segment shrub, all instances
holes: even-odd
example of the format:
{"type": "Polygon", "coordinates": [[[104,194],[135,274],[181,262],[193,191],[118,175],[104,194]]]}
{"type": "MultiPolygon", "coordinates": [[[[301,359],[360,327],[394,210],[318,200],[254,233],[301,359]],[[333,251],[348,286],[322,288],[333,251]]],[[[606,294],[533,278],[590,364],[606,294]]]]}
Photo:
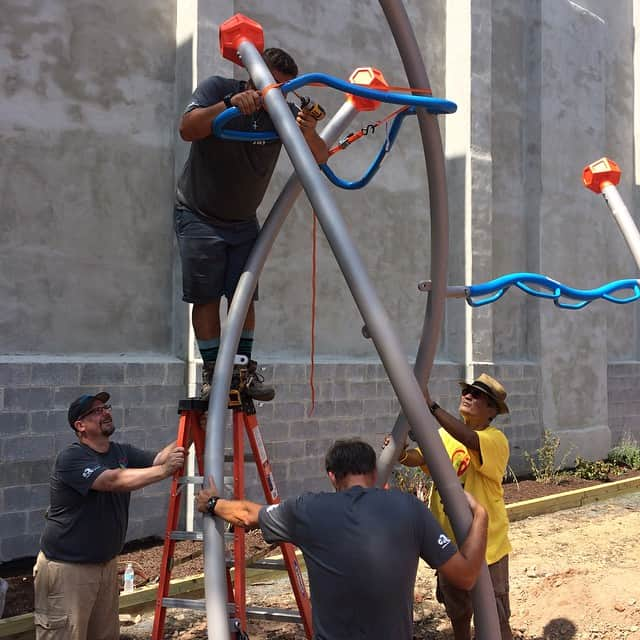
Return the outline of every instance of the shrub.
{"type": "Polygon", "coordinates": [[[419,467],[401,467],[393,470],[393,483],[396,488],[414,495],[425,504],[428,500],[432,484],[431,478],[426,475],[419,467]]]}
{"type": "Polygon", "coordinates": [[[566,461],[571,451],[571,447],[564,455],[558,465],[555,461],[558,453],[560,442],[560,438],[556,436],[550,431],[546,429],[543,432],[542,444],[540,448],[536,450],[533,456],[528,452],[525,451],[523,455],[529,464],[533,476],[536,481],[551,484],[559,484],[563,477],[562,470],[567,466],[566,461]]]}
{"type": "Polygon", "coordinates": [[[640,448],[636,440],[627,434],[623,438],[620,444],[611,449],[606,460],[614,464],[636,470],[640,469],[640,448]]]}
{"type": "Polygon", "coordinates": [[[590,480],[607,481],[613,476],[621,475],[622,471],[616,463],[604,460],[591,461],[576,457],[576,466],[573,472],[574,475],[581,478],[590,480]]]}

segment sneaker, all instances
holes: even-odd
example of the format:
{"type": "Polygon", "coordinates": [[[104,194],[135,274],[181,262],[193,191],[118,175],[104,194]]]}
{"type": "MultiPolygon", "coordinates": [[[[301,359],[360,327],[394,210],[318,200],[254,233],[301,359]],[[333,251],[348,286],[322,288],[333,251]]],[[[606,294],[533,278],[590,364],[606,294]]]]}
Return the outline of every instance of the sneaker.
{"type": "Polygon", "coordinates": [[[210,363],[204,362],[202,370],[202,383],[200,391],[199,400],[208,401],[210,395],[212,379],[215,366],[215,363],[210,363]]]}
{"type": "Polygon", "coordinates": [[[275,389],[270,386],[264,385],[264,378],[257,370],[257,362],[251,359],[245,369],[237,365],[234,368],[234,374],[237,368],[241,379],[244,383],[245,390],[248,396],[256,400],[265,402],[273,400],[275,396],[275,389]]]}

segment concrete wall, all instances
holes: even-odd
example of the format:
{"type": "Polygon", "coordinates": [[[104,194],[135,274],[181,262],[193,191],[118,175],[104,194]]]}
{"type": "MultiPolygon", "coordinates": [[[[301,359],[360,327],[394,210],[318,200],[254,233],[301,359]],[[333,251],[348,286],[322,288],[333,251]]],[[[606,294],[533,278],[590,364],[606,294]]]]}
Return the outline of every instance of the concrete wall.
{"type": "MultiPolygon", "coordinates": [[[[0,496],[0,562],[35,553],[47,496],[48,475],[57,451],[73,438],[64,415],[74,396],[99,387],[112,391],[119,436],[152,449],[175,433],[177,400],[185,393],[186,305],[182,304],[171,219],[175,173],[181,169],[188,147],[175,134],[179,116],[196,82],[213,73],[245,78],[246,73],[217,54],[218,24],[238,11],[264,24],[266,46],[282,46],[295,56],[302,72],[321,71],[345,78],[358,66],[378,66],[391,86],[407,84],[383,14],[375,0],[328,4],[281,0],[177,0],[173,3],[24,2],[15,0],[4,11],[1,33],[0,133],[4,148],[0,164],[0,496]]],[[[434,93],[457,101],[458,113],[439,120],[445,144],[450,200],[450,284],[481,282],[514,271],[539,271],[575,287],[594,287],[614,279],[632,277],[637,269],[602,200],[580,186],[581,167],[607,153],[623,165],[622,195],[635,216],[638,193],[634,177],[634,1],[605,4],[591,0],[407,0],[406,5],[423,53],[434,93]]],[[[432,377],[432,395],[452,412],[457,406],[457,379],[488,371],[505,382],[512,412],[498,421],[511,441],[513,470],[527,472],[522,453],[538,447],[544,427],[554,431],[581,456],[601,457],[627,433],[640,438],[640,419],[633,393],[638,381],[638,306],[595,302],[583,311],[569,312],[514,290],[493,305],[473,310],[460,300],[448,300],[438,359],[432,377]]],[[[316,350],[316,408],[311,416],[308,384],[311,311],[311,209],[303,195],[286,223],[261,280],[255,352],[278,391],[276,402],[259,407],[259,418],[282,495],[327,487],[322,465],[325,448],[338,435],[362,435],[377,447],[395,419],[398,406],[370,341],[361,337],[362,322],[323,235],[319,232],[316,350]]],[[[424,316],[425,295],[417,292],[417,282],[429,277],[429,225],[426,174],[415,122],[406,119],[394,150],[370,186],[361,192],[332,190],[410,360],[414,355],[424,316]]],[[[160,484],[135,496],[129,537],[162,533],[167,488],[160,484]]],[[[360,177],[384,139],[380,129],[330,161],[336,173],[348,178],[360,177]]],[[[263,220],[292,169],[284,152],[259,215],[263,220]]],[[[306,89],[333,114],[344,98],[332,90],[306,89]]],[[[354,129],[386,113],[386,109],[354,122],[354,129]]],[[[254,477],[250,496],[260,496],[254,477]]]]}

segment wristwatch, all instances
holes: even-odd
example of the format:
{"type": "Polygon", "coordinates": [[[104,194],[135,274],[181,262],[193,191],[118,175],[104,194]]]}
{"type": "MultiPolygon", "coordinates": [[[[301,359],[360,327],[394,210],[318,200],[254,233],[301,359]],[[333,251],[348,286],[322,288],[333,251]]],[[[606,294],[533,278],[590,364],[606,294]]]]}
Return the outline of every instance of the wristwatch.
{"type": "Polygon", "coordinates": [[[207,504],[207,511],[210,515],[214,516],[215,514],[215,508],[217,503],[220,498],[220,496],[213,496],[208,499],[207,504]]]}
{"type": "Polygon", "coordinates": [[[428,406],[430,413],[435,416],[435,412],[441,407],[435,402],[428,406]]]}
{"type": "Polygon", "coordinates": [[[231,98],[236,94],[234,93],[229,93],[224,96],[222,100],[226,107],[227,108],[231,108],[234,106],[231,102],[231,98]]]}

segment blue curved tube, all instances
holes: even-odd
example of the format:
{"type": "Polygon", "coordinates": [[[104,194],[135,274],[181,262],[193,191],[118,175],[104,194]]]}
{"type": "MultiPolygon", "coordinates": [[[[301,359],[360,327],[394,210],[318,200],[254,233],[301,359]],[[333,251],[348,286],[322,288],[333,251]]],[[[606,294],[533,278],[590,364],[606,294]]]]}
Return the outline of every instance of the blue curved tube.
{"type": "Polygon", "coordinates": [[[468,286],[466,297],[468,304],[473,307],[478,307],[497,301],[513,284],[524,292],[534,296],[553,300],[556,306],[566,309],[581,309],[592,301],[600,298],[617,304],[625,304],[640,299],[640,279],[629,279],[614,281],[594,289],[578,289],[570,287],[541,274],[523,272],[505,275],[485,283],[468,286]],[[626,296],[614,296],[615,291],[631,290],[633,292],[626,296]],[[567,298],[578,301],[574,303],[565,301],[560,298],[567,298]],[[534,285],[542,289],[535,289],[528,285],[534,285]],[[472,299],[483,296],[480,300],[472,299]]]}
{"type": "MultiPolygon", "coordinates": [[[[441,98],[385,91],[365,87],[345,81],[323,73],[311,73],[299,76],[283,84],[280,88],[284,94],[311,83],[320,83],[349,94],[382,102],[423,108],[431,113],[440,114],[448,114],[453,113],[457,110],[457,106],[454,102],[441,98]]],[[[224,128],[229,121],[240,115],[240,111],[236,106],[224,111],[215,118],[212,123],[212,128],[214,135],[222,139],[242,141],[260,141],[275,140],[279,138],[278,134],[275,130],[259,132],[252,132],[229,130],[224,128]]]]}
{"type": "Polygon", "coordinates": [[[319,166],[327,178],[335,185],[343,189],[350,190],[360,189],[368,184],[378,171],[387,153],[391,150],[399,132],[402,122],[406,116],[415,114],[415,108],[411,107],[405,111],[398,113],[393,119],[388,135],[379,150],[374,160],[361,178],[355,181],[346,181],[340,178],[331,170],[327,164],[320,164],[319,166]]]}

